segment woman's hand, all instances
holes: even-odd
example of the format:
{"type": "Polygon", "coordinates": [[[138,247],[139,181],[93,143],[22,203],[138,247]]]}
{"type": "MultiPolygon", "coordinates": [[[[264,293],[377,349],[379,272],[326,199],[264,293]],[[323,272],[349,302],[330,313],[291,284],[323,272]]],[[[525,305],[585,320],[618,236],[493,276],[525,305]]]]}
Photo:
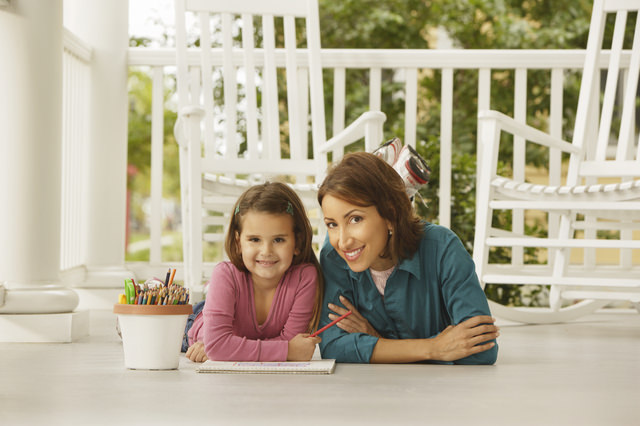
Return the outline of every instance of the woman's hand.
{"type": "Polygon", "coordinates": [[[197,342],[188,348],[186,353],[186,357],[190,360],[194,362],[203,362],[209,359],[208,358],[205,352],[203,342],[197,342]]]}
{"type": "Polygon", "coordinates": [[[446,361],[454,361],[481,352],[491,349],[496,344],[493,342],[486,343],[487,341],[496,339],[499,335],[499,328],[493,324],[495,319],[490,316],[475,316],[455,326],[450,325],[437,336],[433,340],[436,346],[436,352],[432,359],[446,361]]]}
{"type": "Polygon", "coordinates": [[[307,333],[303,333],[297,335],[288,342],[288,346],[287,361],[308,361],[312,358],[316,345],[321,342],[321,337],[312,337],[307,333]]]}
{"type": "Polygon", "coordinates": [[[343,296],[340,296],[340,301],[346,308],[346,309],[333,304],[328,304],[328,306],[335,314],[330,314],[328,315],[331,320],[335,320],[349,311],[352,311],[352,314],[337,323],[336,326],[349,333],[354,333],[359,332],[368,334],[379,338],[382,337],[370,324],[367,319],[360,314],[349,300],[343,296]]]}

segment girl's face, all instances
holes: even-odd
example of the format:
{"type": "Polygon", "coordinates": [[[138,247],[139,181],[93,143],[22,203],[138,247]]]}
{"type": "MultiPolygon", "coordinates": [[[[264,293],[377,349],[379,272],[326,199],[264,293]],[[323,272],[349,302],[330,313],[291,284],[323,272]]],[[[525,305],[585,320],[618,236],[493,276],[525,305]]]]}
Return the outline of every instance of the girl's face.
{"type": "Polygon", "coordinates": [[[364,207],[358,206],[330,195],[325,195],[322,201],[322,209],[331,245],[347,263],[350,269],[357,273],[370,268],[374,270],[386,270],[394,266],[394,262],[389,258],[381,258],[380,256],[385,250],[388,240],[388,233],[391,228],[390,222],[382,218],[374,206],[364,207]]]}
{"type": "Polygon", "coordinates": [[[242,218],[242,232],[235,237],[244,264],[252,276],[255,285],[275,287],[291,264],[294,256],[298,253],[294,231],[294,222],[292,216],[288,214],[277,214],[249,211],[242,218]]]}

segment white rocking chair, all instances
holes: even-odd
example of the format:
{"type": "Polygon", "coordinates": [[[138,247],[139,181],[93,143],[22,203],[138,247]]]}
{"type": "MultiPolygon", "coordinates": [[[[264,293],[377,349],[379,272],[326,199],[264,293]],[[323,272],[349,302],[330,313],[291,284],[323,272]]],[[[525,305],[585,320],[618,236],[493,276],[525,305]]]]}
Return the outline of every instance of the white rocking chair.
{"type": "Polygon", "coordinates": [[[364,138],[366,150],[372,151],[382,140],[382,126],[386,116],[380,112],[367,112],[330,140],[326,140],[318,6],[316,0],[176,0],[177,83],[179,106],[175,132],[179,146],[185,273],[185,284],[196,292],[202,292],[204,275],[203,264],[203,242],[223,242],[231,208],[239,195],[250,185],[267,180],[277,180],[289,182],[302,198],[318,234],[313,240],[320,243],[324,230],[318,208],[315,192],[326,171],[328,153],[334,161],[343,155],[345,146],[364,138]],[[279,88],[286,86],[286,99],[278,99],[279,88]],[[187,48],[197,42],[200,48],[187,48]]]}
{"type": "Polygon", "coordinates": [[[549,286],[549,306],[537,309],[509,307],[492,302],[491,309],[496,316],[514,321],[536,323],[567,321],[592,312],[612,301],[627,301],[639,309],[640,295],[640,169],[640,152],[635,125],[637,110],[640,61],[640,19],[636,14],[635,27],[626,29],[629,15],[640,10],[640,2],[636,0],[595,0],[592,15],[572,143],[566,142],[494,111],[479,111],[479,141],[476,228],[474,255],[478,276],[483,284],[503,285],[508,284],[549,286]],[[511,134],[516,144],[522,140],[548,147],[551,155],[569,154],[565,185],[550,178],[549,184],[543,185],[497,175],[499,142],[503,133],[511,134]],[[547,214],[549,226],[546,237],[525,235],[521,224],[510,229],[492,229],[493,210],[512,210],[514,217],[528,211],[541,211],[547,214]],[[545,264],[526,264],[523,260],[523,248],[547,248],[548,256],[545,264]],[[489,255],[493,247],[507,247],[511,249],[511,264],[489,263],[489,255]],[[612,45],[604,55],[602,47],[607,15],[616,14],[612,45]],[[622,111],[617,132],[612,132],[616,93],[622,93],[622,111]],[[608,67],[599,120],[601,63],[608,55],[608,67]],[[604,264],[600,249],[615,250],[616,264],[604,264]],[[624,44],[625,34],[634,36],[631,50],[624,44]],[[581,254],[585,255],[580,262],[575,259],[581,254]]]}

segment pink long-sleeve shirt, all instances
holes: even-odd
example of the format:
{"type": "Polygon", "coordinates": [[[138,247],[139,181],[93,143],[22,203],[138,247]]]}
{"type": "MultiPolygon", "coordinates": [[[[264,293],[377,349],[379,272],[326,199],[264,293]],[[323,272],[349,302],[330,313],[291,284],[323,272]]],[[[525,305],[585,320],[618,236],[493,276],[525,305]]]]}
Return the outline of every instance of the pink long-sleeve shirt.
{"type": "Polygon", "coordinates": [[[221,262],[214,268],[202,314],[196,318],[189,332],[190,345],[196,341],[204,341],[206,356],[212,360],[255,361],[286,361],[289,342],[295,335],[306,332],[312,315],[317,285],[317,269],[311,264],[303,264],[292,266],[287,270],[279,283],[268,315],[263,324],[259,325],[256,318],[253,285],[250,274],[240,271],[231,262],[221,262]]]}

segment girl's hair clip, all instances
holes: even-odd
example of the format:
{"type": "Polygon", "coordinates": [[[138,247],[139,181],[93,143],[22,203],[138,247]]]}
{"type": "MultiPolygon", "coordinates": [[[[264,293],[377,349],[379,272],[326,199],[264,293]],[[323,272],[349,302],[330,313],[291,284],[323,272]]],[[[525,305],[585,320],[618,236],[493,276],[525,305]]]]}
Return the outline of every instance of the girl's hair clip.
{"type": "Polygon", "coordinates": [[[235,209],[234,215],[237,215],[239,213],[240,209],[239,204],[238,204],[235,209]]]}
{"type": "Polygon", "coordinates": [[[289,215],[294,216],[293,208],[291,203],[292,202],[288,201],[288,207],[287,205],[286,213],[291,214],[289,215]]]}

